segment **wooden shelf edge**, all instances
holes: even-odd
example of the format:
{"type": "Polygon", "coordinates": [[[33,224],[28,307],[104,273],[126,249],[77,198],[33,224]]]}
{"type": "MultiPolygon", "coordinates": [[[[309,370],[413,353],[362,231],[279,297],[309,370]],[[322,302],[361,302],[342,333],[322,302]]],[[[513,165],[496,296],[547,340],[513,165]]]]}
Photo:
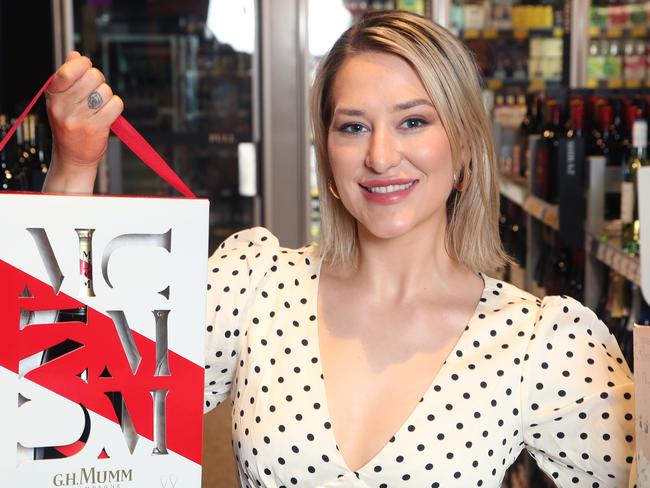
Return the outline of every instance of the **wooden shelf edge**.
{"type": "Polygon", "coordinates": [[[523,184],[519,183],[508,177],[501,175],[500,178],[500,193],[507,198],[516,204],[523,207],[526,198],[528,194],[527,188],[523,184]]]}
{"type": "Polygon", "coordinates": [[[590,233],[585,232],[585,248],[586,252],[636,285],[641,287],[641,272],[640,261],[638,257],[631,256],[626,253],[617,245],[613,243],[604,243],[590,233]]]}
{"type": "Polygon", "coordinates": [[[500,192],[502,195],[523,208],[528,214],[557,231],[559,231],[559,206],[555,204],[551,204],[533,195],[529,194],[527,188],[522,184],[506,176],[500,175],[500,192]]]}

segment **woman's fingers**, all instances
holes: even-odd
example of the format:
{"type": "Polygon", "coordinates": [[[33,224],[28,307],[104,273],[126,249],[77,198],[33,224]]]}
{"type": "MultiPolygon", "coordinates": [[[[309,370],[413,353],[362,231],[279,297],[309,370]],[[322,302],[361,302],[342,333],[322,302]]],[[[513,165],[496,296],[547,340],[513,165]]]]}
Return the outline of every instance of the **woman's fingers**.
{"type": "Polygon", "coordinates": [[[56,73],[48,88],[47,92],[52,94],[66,91],[74,85],[92,66],[90,59],[84,56],[79,56],[65,62],[56,73]]]}
{"type": "Polygon", "coordinates": [[[68,53],[66,60],[66,62],[78,57],[82,56],[81,55],[79,52],[75,51],[70,51],[72,52],[68,53]]]}
{"type": "Polygon", "coordinates": [[[122,100],[114,95],[100,70],[93,67],[89,59],[76,52],[71,52],[68,56],[67,60],[57,72],[46,94],[48,111],[53,135],[57,169],[61,173],[67,167],[77,167],[81,165],[96,167],[97,163],[106,149],[110,127],[123,109],[122,100]]]}
{"type": "Polygon", "coordinates": [[[70,87],[64,93],[60,93],[67,103],[82,105],[86,105],[88,96],[92,92],[105,81],[103,74],[97,69],[93,67],[89,69],[70,87]]]}
{"type": "Polygon", "coordinates": [[[96,116],[98,118],[97,122],[102,125],[108,130],[113,123],[124,110],[124,104],[121,98],[116,95],[112,95],[108,101],[103,106],[98,112],[96,116]]]}
{"type": "Polygon", "coordinates": [[[105,105],[112,97],[113,93],[109,85],[102,83],[92,91],[91,91],[83,102],[85,110],[89,110],[95,114],[99,113],[105,105]]]}

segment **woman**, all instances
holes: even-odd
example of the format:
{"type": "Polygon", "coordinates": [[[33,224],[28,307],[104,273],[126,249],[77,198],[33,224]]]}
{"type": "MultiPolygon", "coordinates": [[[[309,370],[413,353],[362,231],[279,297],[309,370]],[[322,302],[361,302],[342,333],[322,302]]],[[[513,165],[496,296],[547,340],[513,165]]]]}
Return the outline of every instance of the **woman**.
{"type": "MultiPolygon", "coordinates": [[[[499,242],[497,223],[499,197],[490,127],[482,105],[478,71],[467,49],[444,29],[413,14],[395,12],[369,15],[342,35],[320,66],[313,91],[312,112],[319,165],[323,244],[296,250],[281,248],[272,233],[260,227],[230,236],[209,260],[205,401],[206,412],[229,398],[231,403],[233,444],[241,486],[412,487],[499,487],[508,467],[525,447],[558,486],[621,487],[634,486],[634,404],[632,375],[614,338],[594,313],[569,297],[553,296],[542,300],[484,273],[509,260],[499,242]]],[[[106,146],[108,129],[122,105],[87,59],[74,53],[60,70],[47,95],[55,142],[53,160],[45,191],[92,192],[97,163],[106,146]],[[98,93],[105,102],[91,107],[98,93]]]]}

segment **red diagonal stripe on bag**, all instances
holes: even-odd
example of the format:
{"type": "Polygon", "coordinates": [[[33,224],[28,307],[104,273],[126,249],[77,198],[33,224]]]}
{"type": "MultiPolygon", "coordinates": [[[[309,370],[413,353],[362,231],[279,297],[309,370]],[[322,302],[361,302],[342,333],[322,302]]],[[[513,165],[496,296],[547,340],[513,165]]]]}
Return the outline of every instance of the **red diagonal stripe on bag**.
{"type": "MultiPolygon", "coordinates": [[[[163,179],[183,195],[189,198],[196,198],[192,192],[158,153],[142,136],[123,116],[119,116],[111,126],[111,129],[122,142],[128,147],[146,164],[163,179]]],[[[6,144],[14,134],[17,128],[50,84],[56,73],[54,73],[41,88],[12,126],[0,143],[0,151],[2,151],[6,144]]]]}
{"type": "MultiPolygon", "coordinates": [[[[2,314],[0,325],[0,337],[9,346],[0,348],[0,366],[18,375],[20,361],[71,339],[82,346],[30,370],[25,378],[116,423],[118,419],[106,392],[121,392],[136,432],[141,436],[154,440],[154,423],[152,390],[168,390],[166,407],[167,447],[172,451],[196,463],[201,465],[204,368],[169,349],[168,356],[170,376],[156,376],[156,342],[132,329],[131,331],[142,360],[133,374],[112,318],[88,306],[86,323],[76,322],[30,325],[20,329],[21,309],[33,311],[77,308],[85,305],[62,292],[55,294],[51,286],[0,259],[0,307],[2,314]],[[27,285],[31,296],[19,297],[27,285]],[[86,381],[77,376],[83,371],[87,372],[86,381]],[[105,368],[111,373],[110,377],[101,376],[105,368]]],[[[80,447],[77,443],[61,452],[75,453],[80,447]]]]}

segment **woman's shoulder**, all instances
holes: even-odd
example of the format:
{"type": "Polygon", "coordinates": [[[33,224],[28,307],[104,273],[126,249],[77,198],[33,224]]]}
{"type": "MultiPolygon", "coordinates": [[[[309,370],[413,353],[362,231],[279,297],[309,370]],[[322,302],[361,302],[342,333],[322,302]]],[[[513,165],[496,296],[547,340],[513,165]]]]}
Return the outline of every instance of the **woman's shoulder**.
{"type": "Polygon", "coordinates": [[[223,260],[227,261],[236,260],[245,261],[251,263],[266,263],[270,267],[281,260],[293,265],[298,261],[306,260],[307,264],[317,257],[316,247],[311,245],[295,249],[282,247],[277,237],[268,229],[264,227],[253,227],[233,233],[222,242],[210,257],[210,263],[213,264],[223,260]]]}
{"type": "Polygon", "coordinates": [[[486,295],[491,295],[500,298],[504,305],[520,305],[528,307],[526,311],[535,313],[536,322],[556,321],[578,323],[586,319],[590,322],[597,319],[596,313],[576,299],[568,295],[547,295],[539,297],[509,282],[480,273],[486,283],[486,295]]]}

